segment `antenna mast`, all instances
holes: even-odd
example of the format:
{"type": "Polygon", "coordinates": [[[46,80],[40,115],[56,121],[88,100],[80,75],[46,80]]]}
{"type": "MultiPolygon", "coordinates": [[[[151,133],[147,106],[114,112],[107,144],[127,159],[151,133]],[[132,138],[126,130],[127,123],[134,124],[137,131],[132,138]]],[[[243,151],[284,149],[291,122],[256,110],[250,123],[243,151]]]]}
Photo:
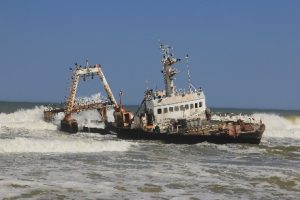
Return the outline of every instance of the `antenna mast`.
{"type": "Polygon", "coordinates": [[[186,59],[186,63],[188,78],[188,82],[189,90],[191,93],[192,89],[191,78],[189,67],[189,55],[187,54],[185,58],[186,59]]]}
{"type": "Polygon", "coordinates": [[[86,67],[89,67],[88,58],[86,58],[86,67]]]}

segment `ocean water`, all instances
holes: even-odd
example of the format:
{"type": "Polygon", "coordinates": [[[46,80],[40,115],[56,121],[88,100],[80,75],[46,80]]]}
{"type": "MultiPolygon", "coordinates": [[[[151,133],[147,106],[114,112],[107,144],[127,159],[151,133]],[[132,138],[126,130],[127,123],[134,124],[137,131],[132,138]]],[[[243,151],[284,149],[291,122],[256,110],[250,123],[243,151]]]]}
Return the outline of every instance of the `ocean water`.
{"type": "MultiPolygon", "coordinates": [[[[43,112],[44,108],[41,104],[15,103],[9,103],[1,102],[0,107],[0,199],[164,199],[300,199],[300,111],[225,109],[213,109],[213,111],[222,112],[248,113],[262,120],[267,126],[260,145],[236,144],[219,145],[207,143],[201,143],[194,145],[182,145],[166,144],[156,141],[125,141],[117,139],[114,135],[102,135],[91,133],[81,133],[69,135],[58,130],[58,124],[63,115],[59,115],[53,123],[43,122],[43,112]]],[[[75,116],[83,123],[87,124],[98,117],[97,112],[89,111],[75,116]]]]}

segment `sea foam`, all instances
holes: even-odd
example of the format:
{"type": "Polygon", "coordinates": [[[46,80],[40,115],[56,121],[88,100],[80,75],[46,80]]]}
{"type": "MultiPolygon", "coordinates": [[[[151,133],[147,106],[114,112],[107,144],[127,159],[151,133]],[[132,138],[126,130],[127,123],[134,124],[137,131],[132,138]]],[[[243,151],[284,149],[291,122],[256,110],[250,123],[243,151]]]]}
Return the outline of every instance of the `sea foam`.
{"type": "Polygon", "coordinates": [[[50,138],[44,139],[30,138],[26,138],[19,137],[12,139],[0,139],[0,153],[89,153],[93,152],[114,151],[124,151],[128,150],[132,143],[125,141],[121,141],[105,140],[101,141],[92,139],[75,138],[50,138]]]}

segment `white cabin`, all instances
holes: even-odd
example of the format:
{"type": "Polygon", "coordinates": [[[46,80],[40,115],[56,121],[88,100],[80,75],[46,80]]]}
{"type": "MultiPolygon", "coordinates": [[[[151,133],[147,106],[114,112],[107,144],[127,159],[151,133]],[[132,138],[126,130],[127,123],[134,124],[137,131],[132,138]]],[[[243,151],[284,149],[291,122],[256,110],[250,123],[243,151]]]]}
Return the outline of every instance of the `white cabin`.
{"type": "Polygon", "coordinates": [[[146,112],[154,116],[154,122],[160,124],[158,123],[163,123],[167,119],[175,119],[175,120],[184,118],[188,119],[197,117],[198,118],[204,119],[206,118],[205,114],[206,108],[205,96],[203,91],[200,89],[197,91],[193,91],[186,93],[179,93],[175,92],[171,97],[167,97],[164,95],[165,91],[154,92],[149,94],[146,96],[145,105],[146,112]]]}

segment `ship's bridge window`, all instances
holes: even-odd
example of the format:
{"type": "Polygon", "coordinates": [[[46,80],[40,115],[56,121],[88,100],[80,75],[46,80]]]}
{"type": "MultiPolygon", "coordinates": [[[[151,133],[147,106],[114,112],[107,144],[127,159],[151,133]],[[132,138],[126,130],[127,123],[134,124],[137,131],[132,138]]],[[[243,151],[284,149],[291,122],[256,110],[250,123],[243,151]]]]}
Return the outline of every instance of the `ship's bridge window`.
{"type": "Polygon", "coordinates": [[[183,111],[184,110],[184,106],[182,105],[180,105],[180,111],[183,111]]]}
{"type": "Polygon", "coordinates": [[[202,102],[199,102],[199,107],[202,107],[202,102]]]}
{"type": "Polygon", "coordinates": [[[194,104],[190,104],[190,109],[193,109],[194,108],[194,104]]]}
{"type": "Polygon", "coordinates": [[[177,106],[175,106],[175,111],[179,111],[179,107],[177,106]]]}
{"type": "Polygon", "coordinates": [[[173,112],[173,107],[169,107],[169,112],[173,112]]]}
{"type": "Polygon", "coordinates": [[[195,108],[198,108],[198,103],[195,103],[195,108]]]}
{"type": "Polygon", "coordinates": [[[185,106],[186,111],[188,108],[189,110],[189,105],[187,103],[185,106]]]}
{"type": "Polygon", "coordinates": [[[162,113],[162,109],[160,108],[158,109],[157,110],[157,114],[161,114],[162,113]]]}
{"type": "Polygon", "coordinates": [[[164,113],[168,113],[168,108],[164,108],[164,113]]]}

